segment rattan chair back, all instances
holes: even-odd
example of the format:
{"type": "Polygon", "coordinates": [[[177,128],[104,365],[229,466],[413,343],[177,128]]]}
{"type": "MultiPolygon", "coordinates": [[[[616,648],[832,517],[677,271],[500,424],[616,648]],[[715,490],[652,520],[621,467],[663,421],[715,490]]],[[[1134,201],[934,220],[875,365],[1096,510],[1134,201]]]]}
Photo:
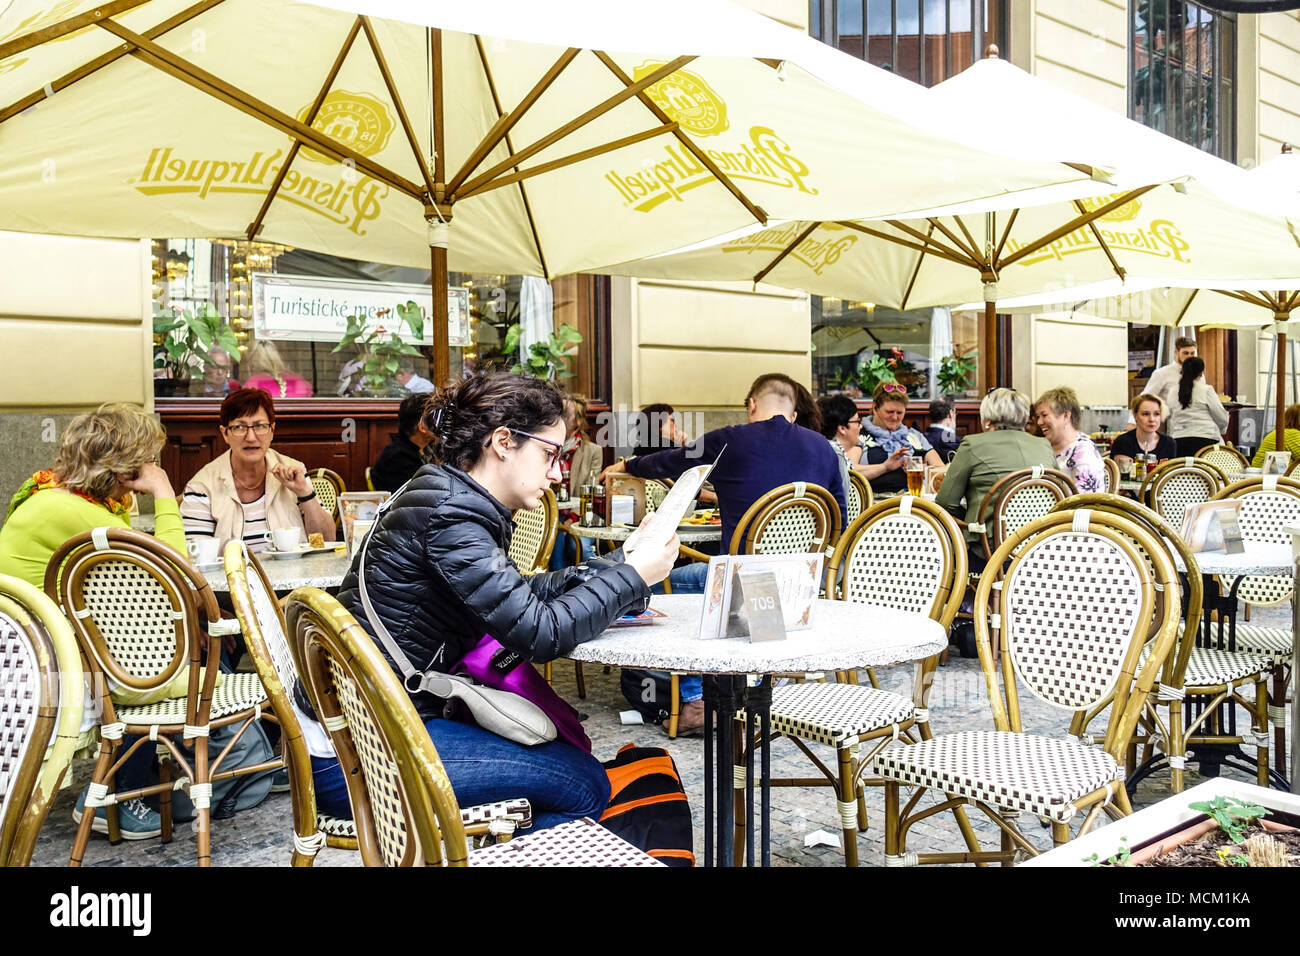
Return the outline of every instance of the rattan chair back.
{"type": "Polygon", "coordinates": [[[1186,505],[1204,503],[1215,496],[1227,483],[1222,471],[1208,460],[1192,457],[1183,457],[1164,462],[1146,476],[1140,491],[1140,499],[1172,526],[1181,527],[1186,505]]]}
{"type": "MultiPolygon", "coordinates": [[[[1267,543],[1291,543],[1291,534],[1285,530],[1287,525],[1300,523],[1300,481],[1280,476],[1252,476],[1230,484],[1215,495],[1216,499],[1234,498],[1241,501],[1238,523],[1243,536],[1248,540],[1267,543]]],[[[1252,605],[1276,605],[1290,600],[1293,589],[1292,574],[1280,575],[1255,575],[1244,577],[1237,590],[1238,598],[1252,605]]],[[[1235,581],[1234,577],[1220,577],[1222,582],[1229,590],[1235,581]]]]}
{"type": "Polygon", "coordinates": [[[1063,473],[1037,466],[1030,468],[1017,469],[1005,475],[991,487],[980,504],[977,519],[982,544],[986,554],[991,555],[1008,536],[1026,524],[1047,513],[1059,502],[1078,491],[1071,478],[1063,473]]]}
{"type": "Polygon", "coordinates": [[[838,540],[842,525],[842,518],[838,503],[827,489],[812,483],[796,482],[777,487],[760,497],[744,514],[734,530],[728,551],[733,554],[830,553],[838,540]]]}
{"type": "Polygon", "coordinates": [[[876,502],[847,527],[830,560],[828,575],[834,597],[854,602],[925,614],[947,627],[959,608],[967,574],[967,555],[960,529],[945,510],[922,498],[906,495],[876,502]]]}
{"type": "Polygon", "coordinates": [[[468,846],[457,803],[436,750],[404,688],[370,636],[333,597],[315,588],[298,588],[288,598],[286,614],[295,660],[312,706],[332,740],[346,780],[363,863],[370,866],[466,865],[468,846]]]}
{"type": "Polygon", "coordinates": [[[1229,444],[1215,444],[1203,448],[1196,452],[1194,457],[1206,460],[1220,469],[1230,479],[1234,479],[1243,474],[1249,466],[1249,461],[1238,449],[1229,444]]]}
{"type": "Polygon", "coordinates": [[[364,473],[365,477],[366,485],[368,491],[373,492],[376,490],[373,483],[372,472],[371,466],[367,466],[364,473]]]}
{"type": "Polygon", "coordinates": [[[539,505],[532,509],[517,509],[512,516],[514,528],[508,552],[511,559],[522,574],[530,574],[546,570],[549,564],[557,533],[559,521],[557,500],[551,490],[547,488],[539,505]]]}
{"type": "Polygon", "coordinates": [[[1118,464],[1113,458],[1108,457],[1103,459],[1104,472],[1103,477],[1103,484],[1104,492],[1110,494],[1114,494],[1118,493],[1119,484],[1121,480],[1121,476],[1118,464]]]}
{"type": "Polygon", "coordinates": [[[1007,538],[992,556],[975,596],[975,626],[978,651],[997,731],[1023,731],[1018,685],[1022,682],[1030,694],[1050,706],[1080,714],[1112,700],[1104,748],[1120,764],[1148,694],[1154,686],[1176,639],[1178,617],[1175,601],[1165,601],[1150,653],[1139,667],[1160,587],[1177,594],[1177,574],[1167,552],[1144,527],[1119,515],[1088,509],[1072,509],[1040,517],[1007,538]],[[992,658],[991,632],[999,635],[1001,678],[992,658]],[[1133,545],[1138,541],[1151,562],[1133,545]]]}
{"type": "Polygon", "coordinates": [[[78,743],[84,692],[80,659],[73,630],[52,600],[24,580],[0,574],[0,712],[0,867],[27,866],[52,799],[58,790],[78,743]]]}
{"type": "Polygon", "coordinates": [[[150,535],[123,529],[99,528],[73,536],[54,553],[46,569],[45,591],[56,599],[72,625],[109,724],[117,720],[105,677],[133,691],[154,691],[166,685],[191,663],[186,722],[192,725],[206,722],[216,673],[214,652],[201,701],[198,668],[206,638],[203,625],[220,620],[220,611],[208,582],[181,554],[150,535]]]}
{"type": "Polygon", "coordinates": [[[862,475],[851,467],[848,471],[848,480],[845,486],[847,518],[848,523],[852,523],[861,514],[873,505],[874,497],[870,485],[862,475]]]}
{"type": "Polygon", "coordinates": [[[321,506],[337,520],[338,516],[338,496],[347,491],[346,485],[342,477],[337,473],[327,468],[322,467],[309,472],[308,477],[315,491],[321,506]]]}
{"type": "Polygon", "coordinates": [[[645,487],[646,507],[649,512],[657,510],[670,490],[670,486],[661,481],[653,479],[645,479],[645,487]]]}

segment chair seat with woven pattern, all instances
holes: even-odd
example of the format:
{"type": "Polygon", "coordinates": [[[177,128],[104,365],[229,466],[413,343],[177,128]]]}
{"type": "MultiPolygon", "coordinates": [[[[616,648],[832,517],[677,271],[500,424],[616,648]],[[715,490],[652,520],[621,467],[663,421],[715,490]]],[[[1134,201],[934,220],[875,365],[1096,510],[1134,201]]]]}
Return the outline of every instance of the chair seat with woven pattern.
{"type": "Polygon", "coordinates": [[[902,695],[862,685],[838,683],[805,682],[774,688],[771,709],[772,732],[794,735],[802,739],[835,747],[847,739],[858,737],[911,720],[915,714],[915,706],[911,699],[902,695]]]}
{"type": "Polygon", "coordinates": [[[594,866],[609,867],[664,866],[659,861],[641,851],[590,819],[583,818],[499,844],[471,852],[468,861],[470,866],[487,867],[561,867],[594,866]]]}
{"type": "Polygon", "coordinates": [[[1247,624],[1237,621],[1235,633],[1235,645],[1236,651],[1269,656],[1275,665],[1289,663],[1292,657],[1294,644],[1292,629],[1288,627],[1247,624]]]}
{"type": "MultiPolygon", "coordinates": [[[[1273,659],[1265,655],[1238,651],[1230,651],[1197,646],[1191,650],[1184,677],[1184,687],[1214,687],[1232,684],[1240,680],[1271,670],[1274,665],[1273,659]]],[[[1144,663],[1148,652],[1144,651],[1141,659],[1144,663]]]]}
{"type": "MultiPolygon", "coordinates": [[[[211,708],[211,717],[215,719],[266,703],[267,697],[258,675],[254,673],[225,673],[223,683],[215,688],[211,708]]],[[[153,704],[137,706],[119,706],[116,711],[120,722],[129,725],[171,725],[184,724],[186,716],[186,697],[165,699],[153,704]]]]}
{"type": "MultiPolygon", "coordinates": [[[[512,799],[460,809],[461,822],[467,827],[499,821],[509,821],[514,829],[526,829],[532,826],[533,819],[531,805],[526,798],[512,799]]],[[[355,820],[332,817],[319,812],[316,817],[316,828],[328,836],[356,839],[355,820]]]]}
{"type": "Polygon", "coordinates": [[[1060,739],[1007,731],[972,731],[947,734],[906,746],[892,745],[876,757],[875,770],[884,779],[946,791],[950,794],[980,800],[1007,810],[1026,811],[1064,824],[1076,814],[1074,801],[1123,777],[1122,767],[1106,752],[1070,739],[1060,739]]]}

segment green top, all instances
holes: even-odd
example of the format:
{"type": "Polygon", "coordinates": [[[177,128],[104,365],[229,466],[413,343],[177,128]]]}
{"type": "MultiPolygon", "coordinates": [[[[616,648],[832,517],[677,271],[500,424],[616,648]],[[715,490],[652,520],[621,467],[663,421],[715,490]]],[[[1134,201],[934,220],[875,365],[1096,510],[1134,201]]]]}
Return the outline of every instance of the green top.
{"type": "MultiPolygon", "coordinates": [[[[0,573],[16,576],[38,588],[43,588],[46,567],[52,555],[64,542],[78,534],[99,527],[130,529],[129,520],[79,496],[55,488],[39,491],[17,508],[0,529],[0,573]]],[[[184,554],[186,545],[179,509],[175,498],[155,499],[155,537],[184,554]]]]}
{"type": "MultiPolygon", "coordinates": [[[[1261,438],[1261,443],[1252,460],[1252,467],[1262,468],[1264,460],[1265,453],[1276,450],[1276,429],[1271,429],[1261,438]]],[[[1292,463],[1300,461],[1300,431],[1292,428],[1286,428],[1284,435],[1285,450],[1290,452],[1292,463]]]]}
{"type": "MultiPolygon", "coordinates": [[[[1010,472],[1023,468],[1038,466],[1054,469],[1059,466],[1050,444],[1045,438],[1033,436],[1019,429],[1003,429],[965,436],[945,475],[935,503],[962,518],[962,501],[965,500],[965,520],[969,523],[977,521],[979,507],[985,495],[996,482],[1010,472]]],[[[975,540],[979,535],[966,531],[967,540],[975,540]]]]}

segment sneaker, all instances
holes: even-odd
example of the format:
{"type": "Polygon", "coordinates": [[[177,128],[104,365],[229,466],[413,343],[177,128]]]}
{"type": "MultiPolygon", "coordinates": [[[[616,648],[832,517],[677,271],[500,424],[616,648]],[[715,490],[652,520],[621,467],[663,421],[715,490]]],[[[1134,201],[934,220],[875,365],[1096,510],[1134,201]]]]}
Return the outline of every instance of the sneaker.
{"type": "Polygon", "coordinates": [[[276,793],[289,792],[291,789],[287,768],[282,768],[274,772],[270,789],[270,793],[276,793]]]}
{"type": "MultiPolygon", "coordinates": [[[[120,833],[123,840],[141,840],[160,836],[162,831],[160,814],[148,807],[143,800],[138,798],[121,802],[117,805],[120,833]]],[[[108,825],[105,807],[98,807],[92,823],[92,831],[108,835],[108,825]]],[[[73,813],[73,818],[76,823],[80,824],[82,818],[87,790],[83,790],[79,795],[73,813]]]]}

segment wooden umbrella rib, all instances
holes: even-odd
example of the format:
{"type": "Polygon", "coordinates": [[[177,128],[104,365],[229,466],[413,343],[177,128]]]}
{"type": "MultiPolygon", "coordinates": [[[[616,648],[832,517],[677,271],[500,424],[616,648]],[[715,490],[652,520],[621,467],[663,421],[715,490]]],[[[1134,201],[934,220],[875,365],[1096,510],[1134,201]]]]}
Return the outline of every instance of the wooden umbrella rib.
{"type": "Polygon", "coordinates": [[[1019,212],[1019,206],[1012,209],[1004,230],[994,252],[992,265],[996,268],[1000,270],[1000,260],[1002,252],[1010,236],[1011,230],[1019,212]]]}
{"type": "MultiPolygon", "coordinates": [[[[306,115],[307,125],[313,124],[361,28],[361,19],[359,16],[354,22],[327,76],[306,115]]],[[[264,219],[302,145],[296,138],[291,145],[285,160],[276,175],[255,218],[246,230],[246,236],[251,242],[261,230],[264,219]]]]}
{"type": "MultiPolygon", "coordinates": [[[[0,123],[43,101],[47,97],[66,88],[131,53],[135,48],[129,44],[124,44],[114,49],[106,52],[52,81],[48,86],[49,94],[42,88],[4,108],[0,108],[0,123]]],[[[143,36],[154,39],[187,22],[195,17],[220,4],[224,0],[203,0],[146,31],[143,36]]]]}
{"type": "MultiPolygon", "coordinates": [[[[675,137],[760,223],[766,224],[767,220],[766,213],[748,198],[744,193],[693,140],[679,129],[674,133],[675,137]]],[[[602,51],[593,51],[596,57],[626,86],[631,85],[633,81],[613,60],[608,54],[602,51]]],[[[670,118],[644,90],[637,94],[637,99],[662,123],[672,122],[670,118]]]]}
{"type": "MultiPolygon", "coordinates": [[[[899,307],[900,311],[905,311],[920,270],[924,262],[926,254],[923,250],[918,257],[900,302],[899,307]]],[[[933,224],[930,229],[933,230],[933,224]]]]}
{"type": "MultiPolygon", "coordinates": [[[[1126,271],[1120,266],[1096,225],[1095,221],[1088,221],[1087,226],[1103,252],[1106,256],[1113,270],[1121,280],[1126,279],[1126,271]]],[[[1080,200],[1075,200],[1074,204],[1079,213],[1087,213],[1080,200]]]]}
{"type": "Polygon", "coordinates": [[[555,160],[524,170],[520,170],[501,176],[470,191],[465,191],[457,196],[457,201],[462,201],[471,197],[539,175],[670,132],[677,130],[677,123],[670,121],[662,126],[656,127],[555,160]]]}
{"type": "MultiPolygon", "coordinates": [[[[519,188],[521,198],[543,275],[549,278],[549,272],[525,186],[521,181],[519,188]]],[[[494,78],[483,47],[481,36],[475,34],[475,41],[492,101],[499,119],[503,116],[499,97],[496,90],[494,78]]],[[[513,145],[508,132],[505,137],[508,151],[513,152],[513,145]]]]}
{"type": "MultiPolygon", "coordinates": [[[[919,240],[923,244],[918,248],[926,248],[963,265],[978,269],[984,267],[980,257],[974,256],[953,236],[944,229],[941,223],[934,219],[929,219],[931,233],[922,233],[900,220],[888,220],[889,224],[919,240]],[[933,231],[936,227],[953,241],[955,249],[949,249],[933,238],[933,231]]],[[[885,233],[872,233],[892,242],[901,242],[898,237],[885,233]]]]}
{"type": "Polygon", "coordinates": [[[928,244],[917,243],[908,241],[897,236],[888,234],[852,221],[839,221],[839,225],[891,243],[916,250],[925,252],[966,267],[973,266],[970,261],[951,251],[925,236],[921,234],[920,238],[928,244]]]}
{"type": "Polygon", "coordinates": [[[472,192],[484,183],[489,182],[502,172],[518,165],[528,158],[567,136],[631,98],[645,88],[657,82],[693,60],[694,56],[682,56],[671,61],[552,132],[507,158],[465,185],[467,192],[472,192]]]}
{"type": "Polygon", "coordinates": [[[1174,322],[1174,329],[1180,327],[1183,319],[1186,315],[1200,290],[1193,290],[1191,295],[1180,311],[1174,322]]]}
{"type": "Polygon", "coordinates": [[[0,45],[0,61],[48,42],[97,24],[106,18],[114,16],[149,2],[149,0],[115,0],[84,13],[74,16],[0,45]]]}
{"type": "Polygon", "coordinates": [[[960,229],[967,242],[969,249],[974,253],[974,257],[983,263],[986,271],[992,269],[992,264],[979,250],[978,244],[960,216],[955,214],[953,218],[960,229]]]}
{"type": "Polygon", "coordinates": [[[1109,202],[1098,207],[1054,230],[1037,240],[1028,244],[1010,255],[1000,264],[1004,267],[1011,264],[1051,244],[1057,239],[1072,232],[1136,198],[1156,188],[1158,184],[1153,184],[1132,190],[1109,202]]]}
{"type": "Polygon", "coordinates": [[[97,24],[137,47],[131,54],[194,87],[299,140],[336,160],[350,160],[368,175],[418,199],[422,199],[422,190],[418,185],[343,145],[322,135],[312,128],[171,53],[158,45],[112,21],[101,21],[97,24]]]}
{"type": "MultiPolygon", "coordinates": [[[[498,144],[507,139],[509,132],[554,82],[560,74],[576,57],[580,51],[576,47],[565,50],[516,107],[507,114],[502,113],[500,103],[490,77],[489,82],[498,114],[498,120],[474,149],[447,185],[447,194],[455,194],[457,190],[498,144]]],[[[486,74],[489,67],[480,41],[479,52],[486,74]]]]}
{"type": "Polygon", "coordinates": [[[756,283],[760,282],[813,232],[824,223],[820,221],[814,221],[805,229],[764,268],[755,274],[752,281],[756,283]]]}
{"type": "Polygon", "coordinates": [[[1274,308],[1273,303],[1266,298],[1254,293],[1234,290],[1221,290],[1214,290],[1222,295],[1240,300],[1259,307],[1271,310],[1274,308]]]}
{"type": "Polygon", "coordinates": [[[422,155],[414,130],[392,78],[391,72],[368,16],[360,16],[360,21],[380,72],[381,77],[397,111],[402,128],[426,187],[429,201],[433,200],[434,186],[427,163],[422,155]]]}

